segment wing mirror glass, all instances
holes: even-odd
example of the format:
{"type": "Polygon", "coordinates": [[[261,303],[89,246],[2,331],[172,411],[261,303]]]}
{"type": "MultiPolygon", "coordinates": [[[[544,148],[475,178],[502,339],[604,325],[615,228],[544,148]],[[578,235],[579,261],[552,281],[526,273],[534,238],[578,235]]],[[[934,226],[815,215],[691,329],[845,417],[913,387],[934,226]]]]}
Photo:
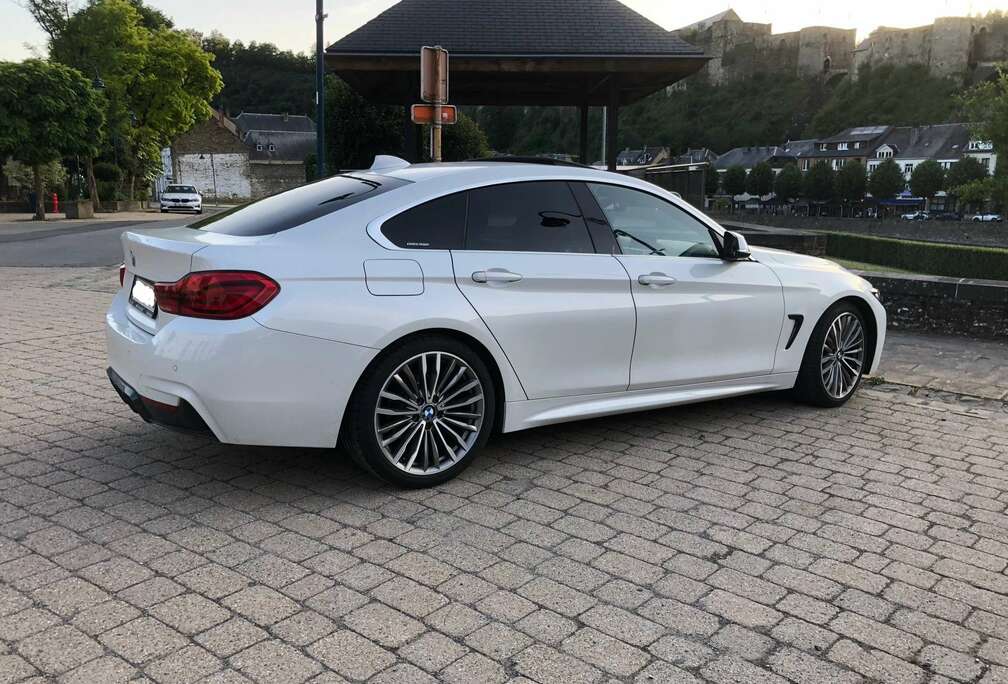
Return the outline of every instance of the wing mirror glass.
{"type": "Polygon", "coordinates": [[[741,234],[730,231],[725,231],[724,236],[724,252],[723,259],[730,261],[740,261],[749,259],[751,256],[751,252],[746,240],[741,234]]]}

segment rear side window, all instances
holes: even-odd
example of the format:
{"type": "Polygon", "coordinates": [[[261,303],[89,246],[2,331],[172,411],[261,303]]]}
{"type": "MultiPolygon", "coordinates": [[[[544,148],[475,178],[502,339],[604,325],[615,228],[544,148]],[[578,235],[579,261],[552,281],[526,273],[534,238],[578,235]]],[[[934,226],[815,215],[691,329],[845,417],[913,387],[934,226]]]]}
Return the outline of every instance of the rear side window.
{"type": "Polygon", "coordinates": [[[566,181],[538,181],[498,185],[469,191],[466,249],[470,250],[593,253],[594,249],[579,208],[566,181]]]}
{"type": "Polygon", "coordinates": [[[467,194],[463,192],[439,198],[412,208],[384,222],[380,230],[396,247],[411,249],[460,249],[464,246],[467,199],[467,194]]]}
{"type": "Polygon", "coordinates": [[[411,182],[393,177],[364,173],[335,176],[245,204],[211,216],[191,224],[189,228],[236,236],[257,236],[273,234],[293,228],[312,220],[332,213],[356,203],[382,194],[411,182]]]}

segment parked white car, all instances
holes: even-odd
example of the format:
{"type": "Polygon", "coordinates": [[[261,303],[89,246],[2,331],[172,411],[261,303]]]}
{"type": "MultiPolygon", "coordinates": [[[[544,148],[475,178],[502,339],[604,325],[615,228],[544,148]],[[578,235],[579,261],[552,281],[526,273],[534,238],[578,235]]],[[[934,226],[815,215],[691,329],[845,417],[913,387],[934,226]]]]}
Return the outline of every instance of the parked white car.
{"type": "Polygon", "coordinates": [[[494,431],[514,431],[553,423],[772,390],[792,390],[803,400],[826,408],[844,404],[879,361],[886,331],[886,314],[871,284],[828,260],[753,247],[673,194],[639,179],[572,165],[483,162],[414,165],[380,156],[371,170],[328,178],[183,227],[125,232],[122,284],[107,315],[108,374],[117,392],[143,419],[174,427],[206,430],[225,443],[330,448],[343,443],[359,463],[400,486],[428,486],[451,478],[467,467],[494,431]]]}
{"type": "Polygon", "coordinates": [[[1000,214],[992,213],[979,213],[981,214],[976,214],[969,218],[974,222],[1002,222],[1002,217],[1000,214]]]}
{"type": "Polygon", "coordinates": [[[913,211],[915,212],[905,213],[901,215],[901,220],[912,221],[925,221],[930,219],[929,213],[925,211],[913,211]]]}
{"type": "Polygon", "coordinates": [[[202,214],[202,197],[195,187],[188,185],[168,185],[162,193],[160,200],[160,209],[162,213],[174,211],[192,212],[198,214],[202,214]]]}

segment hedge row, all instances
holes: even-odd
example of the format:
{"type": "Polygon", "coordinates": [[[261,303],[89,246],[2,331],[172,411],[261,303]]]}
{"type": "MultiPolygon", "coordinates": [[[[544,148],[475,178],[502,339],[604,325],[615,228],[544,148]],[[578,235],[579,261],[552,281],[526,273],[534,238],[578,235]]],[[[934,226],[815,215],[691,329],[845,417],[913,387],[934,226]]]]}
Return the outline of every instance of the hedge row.
{"type": "Polygon", "coordinates": [[[828,233],[827,256],[899,268],[923,274],[980,279],[1008,280],[1008,249],[903,240],[843,233],[828,233]]]}

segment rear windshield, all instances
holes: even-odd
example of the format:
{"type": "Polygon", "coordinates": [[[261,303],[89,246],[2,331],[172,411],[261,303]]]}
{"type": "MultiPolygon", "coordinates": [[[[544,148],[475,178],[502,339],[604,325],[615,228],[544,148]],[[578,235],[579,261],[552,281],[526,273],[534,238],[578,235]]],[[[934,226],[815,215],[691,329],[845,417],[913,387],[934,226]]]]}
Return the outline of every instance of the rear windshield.
{"type": "Polygon", "coordinates": [[[196,193],[196,189],[192,186],[180,185],[170,185],[165,189],[164,193],[196,193]]]}
{"type": "Polygon", "coordinates": [[[340,175],[325,179],[223,211],[191,224],[190,228],[237,236],[258,236],[272,234],[290,229],[411,182],[397,178],[366,173],[340,175]]]}

